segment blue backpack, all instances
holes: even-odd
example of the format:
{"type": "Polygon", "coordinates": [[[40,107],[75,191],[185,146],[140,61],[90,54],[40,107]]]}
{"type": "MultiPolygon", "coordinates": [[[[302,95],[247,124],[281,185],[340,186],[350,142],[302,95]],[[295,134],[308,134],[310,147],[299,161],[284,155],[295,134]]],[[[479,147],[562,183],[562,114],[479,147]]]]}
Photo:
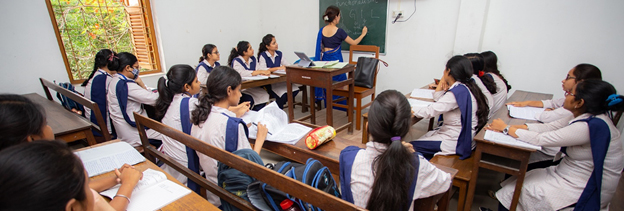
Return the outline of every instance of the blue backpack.
{"type": "MultiPolygon", "coordinates": [[[[220,162],[218,164],[217,184],[222,188],[229,192],[234,194],[242,198],[247,201],[249,201],[247,190],[248,185],[257,180],[256,179],[245,174],[236,169],[230,167],[220,162]]],[[[260,165],[264,165],[262,160],[258,154],[254,151],[250,149],[241,149],[233,152],[234,154],[256,163],[260,165]]],[[[221,198],[221,210],[240,210],[221,198]]]]}
{"type": "MultiPolygon", "coordinates": [[[[67,97],[57,92],[57,97],[63,106],[67,109],[71,111],[74,109],[81,112],[84,117],[84,110],[85,112],[83,105],[82,105],[67,97]]],[[[70,91],[80,95],[75,89],[75,88],[71,83],[65,82],[63,83],[59,83],[59,87],[60,86],[70,91]]]]}

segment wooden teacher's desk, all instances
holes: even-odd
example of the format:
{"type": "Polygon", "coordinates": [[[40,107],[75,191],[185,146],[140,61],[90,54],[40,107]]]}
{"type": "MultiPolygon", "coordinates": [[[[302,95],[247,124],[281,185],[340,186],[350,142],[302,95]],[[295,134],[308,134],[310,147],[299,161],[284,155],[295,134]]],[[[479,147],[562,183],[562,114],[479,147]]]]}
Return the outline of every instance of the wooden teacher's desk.
{"type": "Polygon", "coordinates": [[[45,111],[47,124],[51,127],[55,135],[55,139],[59,139],[67,142],[71,142],[82,139],[86,139],[89,145],[95,145],[96,141],[91,130],[92,125],[88,120],[78,115],[67,110],[60,104],[53,101],[49,100],[42,96],[35,93],[22,95],[35,103],[41,105],[45,111]]]}
{"type": "MultiPolygon", "coordinates": [[[[466,205],[466,209],[470,209],[474,196],[479,167],[517,176],[517,180],[515,190],[510,207],[512,211],[516,209],[521,191],[529,160],[530,154],[537,150],[497,143],[485,140],[484,137],[486,130],[482,129],[474,138],[476,144],[476,148],[474,154],[472,174],[468,190],[466,205]],[[482,160],[482,154],[487,154],[509,159],[520,163],[520,166],[512,166],[489,160],[482,160]]],[[[546,94],[538,93],[516,90],[511,97],[508,98],[507,102],[512,102],[534,100],[543,100],[552,99],[553,94],[546,94]]],[[[495,119],[501,119],[509,125],[518,125],[535,122],[530,120],[520,119],[513,118],[509,116],[507,106],[502,106],[490,120],[489,124],[495,119]]]]}
{"type": "Polygon", "coordinates": [[[286,66],[287,77],[288,109],[288,117],[290,122],[295,122],[312,127],[319,127],[316,125],[315,108],[315,91],[313,87],[324,88],[326,91],[326,101],[327,107],[326,111],[327,121],[327,125],[334,126],[338,132],[346,128],[347,128],[350,135],[353,131],[353,110],[354,88],[354,75],[355,65],[349,64],[342,68],[307,68],[296,66],[286,66]],[[347,124],[337,127],[333,125],[333,113],[332,104],[333,88],[348,86],[349,92],[349,96],[347,101],[348,107],[347,111],[348,119],[347,124]],[[310,86],[310,110],[311,114],[298,119],[294,119],[294,101],[292,93],[292,84],[295,83],[310,86]],[[332,77],[338,75],[348,73],[347,80],[337,82],[332,80],[332,77]],[[312,124],[303,121],[309,118],[311,123],[312,124]]]}
{"type": "MultiPolygon", "coordinates": [[[[212,204],[202,197],[196,193],[191,191],[192,192],[183,197],[160,209],[164,211],[171,210],[171,211],[184,210],[220,210],[212,204]]],[[[167,177],[167,179],[176,183],[186,188],[186,186],[179,182],[172,176],[148,160],[144,162],[139,163],[133,166],[141,172],[147,169],[151,169],[163,172],[167,177]]],[[[90,180],[97,180],[112,177],[116,177],[113,171],[107,173],[91,177],[90,180]]],[[[77,151],[88,149],[112,143],[119,141],[117,140],[111,141],[99,144],[89,147],[78,149],[77,151]]]]}

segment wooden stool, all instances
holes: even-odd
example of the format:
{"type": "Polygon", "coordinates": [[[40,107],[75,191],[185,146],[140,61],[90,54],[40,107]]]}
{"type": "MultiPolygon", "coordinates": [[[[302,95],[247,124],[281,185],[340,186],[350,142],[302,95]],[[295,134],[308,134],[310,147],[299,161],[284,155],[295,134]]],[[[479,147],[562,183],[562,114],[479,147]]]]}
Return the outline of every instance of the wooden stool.
{"type": "Polygon", "coordinates": [[[459,192],[458,207],[457,211],[466,210],[470,210],[470,207],[465,207],[469,183],[471,178],[473,166],[473,157],[464,160],[460,160],[458,155],[435,155],[430,161],[431,163],[456,169],[459,171],[453,179],[452,185],[459,188],[459,192]]]}

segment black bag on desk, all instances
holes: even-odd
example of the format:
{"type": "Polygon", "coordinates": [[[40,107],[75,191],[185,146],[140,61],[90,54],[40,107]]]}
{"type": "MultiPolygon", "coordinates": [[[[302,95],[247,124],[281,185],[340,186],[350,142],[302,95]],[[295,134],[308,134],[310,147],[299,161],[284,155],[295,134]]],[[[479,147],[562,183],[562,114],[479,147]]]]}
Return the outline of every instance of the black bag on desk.
{"type": "Polygon", "coordinates": [[[362,87],[371,88],[373,87],[377,69],[378,69],[379,59],[368,57],[359,57],[357,63],[356,67],[354,81],[355,79],[354,85],[362,87]]]}

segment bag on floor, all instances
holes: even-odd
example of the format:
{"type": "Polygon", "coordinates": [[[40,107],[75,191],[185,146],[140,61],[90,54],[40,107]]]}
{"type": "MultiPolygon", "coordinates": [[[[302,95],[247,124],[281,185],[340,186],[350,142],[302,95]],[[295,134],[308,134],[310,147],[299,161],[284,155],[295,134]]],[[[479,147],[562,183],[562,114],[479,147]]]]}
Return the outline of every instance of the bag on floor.
{"type": "MultiPolygon", "coordinates": [[[[225,190],[242,198],[245,200],[249,201],[247,190],[247,188],[252,182],[256,181],[256,179],[245,174],[236,169],[230,167],[220,162],[218,163],[217,184],[221,187],[225,189],[225,190]]],[[[264,166],[263,162],[259,155],[254,151],[250,149],[241,149],[233,152],[233,154],[237,155],[260,165],[264,166]]],[[[226,201],[221,198],[222,210],[228,210],[226,211],[235,210],[240,210],[226,201]]]]}

